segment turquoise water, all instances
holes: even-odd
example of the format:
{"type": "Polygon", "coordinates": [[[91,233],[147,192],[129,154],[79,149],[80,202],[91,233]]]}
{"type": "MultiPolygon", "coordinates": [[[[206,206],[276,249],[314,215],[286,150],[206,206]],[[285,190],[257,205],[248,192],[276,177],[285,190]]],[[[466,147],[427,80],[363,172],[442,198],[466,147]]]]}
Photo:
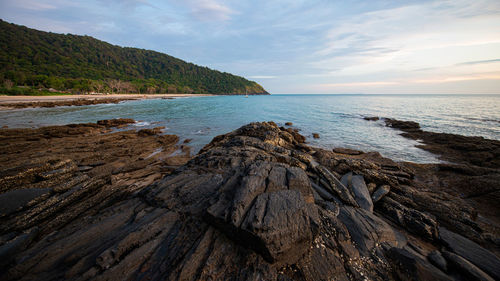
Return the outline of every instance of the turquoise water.
{"type": "Polygon", "coordinates": [[[217,135],[226,133],[252,121],[274,121],[281,125],[288,121],[293,123],[307,137],[309,144],[325,148],[345,147],[367,151],[379,151],[385,156],[400,161],[424,162],[438,162],[435,156],[415,147],[417,142],[399,136],[400,132],[383,126],[382,122],[371,122],[363,120],[362,116],[379,116],[419,122],[424,130],[490,138],[500,140],[500,95],[323,95],[273,95],[269,96],[224,96],[181,98],[170,100],[160,99],[123,102],[119,104],[108,104],[87,106],[13,110],[0,112],[0,125],[12,127],[34,127],[48,125],[89,122],[120,117],[141,120],[134,126],[138,128],[166,126],[165,133],[179,135],[182,140],[187,138],[192,139],[191,145],[195,153],[217,135]],[[314,132],[320,134],[321,139],[313,139],[310,135],[314,132]]]}

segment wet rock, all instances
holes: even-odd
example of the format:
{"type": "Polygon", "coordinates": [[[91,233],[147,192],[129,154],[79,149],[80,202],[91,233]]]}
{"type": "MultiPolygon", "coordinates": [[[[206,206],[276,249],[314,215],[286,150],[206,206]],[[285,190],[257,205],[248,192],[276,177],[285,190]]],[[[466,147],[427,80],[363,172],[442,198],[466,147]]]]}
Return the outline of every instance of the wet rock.
{"type": "Polygon", "coordinates": [[[463,257],[481,269],[495,279],[498,280],[500,279],[500,259],[489,251],[480,246],[474,242],[456,233],[450,231],[443,227],[440,227],[439,230],[440,240],[453,252],[463,257]]]}
{"type": "Polygon", "coordinates": [[[138,135],[141,136],[148,136],[160,134],[165,127],[155,127],[157,128],[147,129],[142,129],[138,131],[138,135]]]}
{"type": "Polygon", "coordinates": [[[102,120],[97,121],[97,124],[100,125],[107,127],[116,127],[135,123],[135,120],[126,118],[120,118],[116,119],[102,120]]]}
{"type": "Polygon", "coordinates": [[[371,198],[372,198],[373,203],[375,203],[377,202],[390,192],[390,186],[388,185],[383,185],[377,189],[373,194],[371,198]]]}
{"type": "Polygon", "coordinates": [[[381,118],[377,117],[371,117],[367,116],[362,118],[365,120],[370,121],[377,121],[381,118]]]}
{"type": "Polygon", "coordinates": [[[359,175],[353,175],[351,171],[350,173],[344,175],[341,179],[341,183],[353,192],[354,198],[360,207],[370,212],[373,212],[373,204],[367,187],[364,181],[363,176],[359,175]]]}
{"type": "Polygon", "coordinates": [[[359,155],[365,153],[362,151],[346,148],[333,148],[332,151],[336,153],[350,155],[359,155]]]}
{"type": "Polygon", "coordinates": [[[444,250],[443,255],[450,263],[450,267],[454,268],[466,277],[466,280],[479,281],[492,281],[496,279],[494,279],[477,267],[462,257],[453,253],[444,250]]]}
{"type": "Polygon", "coordinates": [[[317,133],[312,133],[313,138],[315,139],[319,139],[320,137],[321,136],[317,133]]]}
{"type": "Polygon", "coordinates": [[[404,121],[388,118],[384,118],[384,123],[385,121],[386,126],[398,129],[405,130],[420,130],[420,126],[417,122],[409,121],[404,121]]]}
{"type": "Polygon", "coordinates": [[[287,126],[291,126],[294,124],[291,122],[286,122],[285,125],[287,126]]]}
{"type": "Polygon", "coordinates": [[[431,263],[440,269],[444,272],[447,272],[447,265],[446,261],[439,251],[435,250],[431,252],[430,252],[427,257],[431,263]]]}

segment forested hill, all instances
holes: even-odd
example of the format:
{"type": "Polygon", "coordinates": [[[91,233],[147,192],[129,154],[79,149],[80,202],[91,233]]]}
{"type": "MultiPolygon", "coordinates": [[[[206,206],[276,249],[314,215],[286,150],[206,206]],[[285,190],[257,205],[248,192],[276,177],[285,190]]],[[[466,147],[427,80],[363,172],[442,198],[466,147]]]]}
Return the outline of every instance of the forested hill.
{"type": "Polygon", "coordinates": [[[268,94],[265,90],[257,83],[238,76],[195,65],[162,53],[141,49],[115,46],[88,36],[68,35],[44,32],[13,24],[0,20],[0,80],[3,92],[14,92],[23,89],[49,89],[53,91],[64,91],[76,93],[94,92],[149,93],[198,93],[221,94],[268,94]]]}

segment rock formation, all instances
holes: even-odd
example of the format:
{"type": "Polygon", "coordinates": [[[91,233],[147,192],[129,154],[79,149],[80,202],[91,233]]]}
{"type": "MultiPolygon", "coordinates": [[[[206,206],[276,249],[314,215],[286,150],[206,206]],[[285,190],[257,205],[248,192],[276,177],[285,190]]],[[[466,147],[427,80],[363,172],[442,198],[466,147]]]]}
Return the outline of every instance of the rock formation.
{"type": "MultiPolygon", "coordinates": [[[[411,280],[464,280],[469,276],[483,280],[497,279],[499,261],[495,244],[498,239],[498,227],[479,219],[473,208],[461,198],[426,185],[415,172],[420,166],[407,163],[396,163],[375,153],[341,154],[307,146],[303,137],[291,129],[280,128],[271,121],[246,125],[233,132],[216,137],[185,165],[161,171],[162,179],[145,181],[143,177],[124,181],[125,174],[143,171],[133,169],[137,161],[146,161],[148,156],[111,167],[103,163],[109,173],[95,173],[109,178],[90,175],[99,160],[76,159],[18,175],[13,171],[3,183],[1,193],[32,189],[29,202],[0,217],[0,253],[2,265],[0,275],[1,280],[53,280],[58,279],[81,280],[411,280]],[[51,175],[69,174],[65,180],[50,182],[51,175]]],[[[175,140],[157,135],[140,136],[130,130],[122,138],[143,138],[175,148],[175,140]]],[[[142,148],[142,143],[119,152],[142,148]]],[[[99,132],[94,132],[93,138],[105,138],[99,132]]],[[[73,133],[69,127],[63,137],[73,133]]],[[[13,144],[11,151],[22,148],[13,144]]]]}

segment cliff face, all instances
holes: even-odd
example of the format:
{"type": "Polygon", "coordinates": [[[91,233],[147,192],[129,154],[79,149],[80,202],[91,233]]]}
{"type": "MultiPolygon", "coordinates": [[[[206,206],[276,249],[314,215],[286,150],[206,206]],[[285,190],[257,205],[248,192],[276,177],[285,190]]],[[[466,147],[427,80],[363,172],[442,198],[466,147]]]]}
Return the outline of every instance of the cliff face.
{"type": "Polygon", "coordinates": [[[51,191],[44,197],[14,213],[1,217],[2,244],[0,251],[2,266],[1,279],[10,280],[96,279],[117,280],[362,280],[462,280],[471,276],[487,280],[500,278],[500,259],[482,246],[492,246],[481,234],[488,232],[482,222],[476,221],[474,211],[459,197],[415,186],[415,176],[411,166],[401,165],[374,153],[333,152],[309,147],[304,144],[304,138],[295,131],[264,122],[250,124],[228,134],[217,137],[189,162],[146,187],[122,183],[119,190],[112,190],[113,183],[76,185],[58,193],[51,191]],[[48,203],[56,201],[59,209],[51,215],[38,219],[36,214],[57,207],[48,203]],[[80,191],[79,199],[61,207],[61,203],[71,197],[80,191]]]}

